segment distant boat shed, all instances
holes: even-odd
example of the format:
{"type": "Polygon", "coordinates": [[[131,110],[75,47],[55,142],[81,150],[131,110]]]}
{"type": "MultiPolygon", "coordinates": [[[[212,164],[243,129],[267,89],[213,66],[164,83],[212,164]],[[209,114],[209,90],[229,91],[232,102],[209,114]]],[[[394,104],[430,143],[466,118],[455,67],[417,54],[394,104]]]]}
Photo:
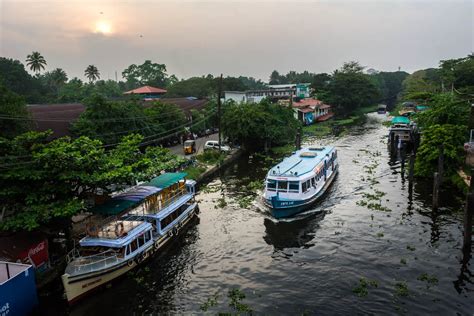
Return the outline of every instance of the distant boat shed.
{"type": "Polygon", "coordinates": [[[122,93],[125,95],[130,95],[132,94],[141,96],[144,100],[148,100],[157,99],[161,98],[167,91],[167,90],[150,86],[145,86],[138,88],[122,93]]]}

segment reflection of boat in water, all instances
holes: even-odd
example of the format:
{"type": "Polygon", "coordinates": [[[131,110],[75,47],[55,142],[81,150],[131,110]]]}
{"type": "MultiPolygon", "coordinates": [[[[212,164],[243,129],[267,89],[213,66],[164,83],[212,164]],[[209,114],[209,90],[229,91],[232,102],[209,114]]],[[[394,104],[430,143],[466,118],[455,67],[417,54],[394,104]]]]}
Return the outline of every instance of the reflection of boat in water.
{"type": "Polygon", "coordinates": [[[280,218],[289,217],[306,209],[321,197],[333,181],[337,173],[338,169],[337,150],[333,147],[328,146],[324,147],[316,147],[304,148],[295,152],[292,156],[286,158],[277,165],[270,169],[266,178],[266,185],[264,193],[264,200],[271,210],[272,215],[276,218],[280,218]]]}
{"type": "Polygon", "coordinates": [[[268,218],[265,218],[264,223],[266,230],[266,234],[264,237],[265,242],[270,245],[273,245],[275,249],[281,250],[287,248],[299,248],[311,246],[311,241],[313,240],[315,231],[319,227],[319,223],[325,216],[326,212],[317,212],[309,216],[299,219],[288,221],[274,221],[268,218]]]}
{"type": "Polygon", "coordinates": [[[101,206],[100,210],[109,209],[125,215],[117,216],[112,220],[107,220],[104,224],[88,227],[87,236],[79,240],[80,248],[72,250],[68,256],[68,264],[62,279],[68,301],[70,305],[92,291],[129,271],[158,251],[183,229],[186,224],[198,213],[198,207],[194,199],[196,182],[191,180],[185,180],[186,173],[166,173],[154,179],[148,183],[121,194],[110,200],[107,206],[101,206]]]}

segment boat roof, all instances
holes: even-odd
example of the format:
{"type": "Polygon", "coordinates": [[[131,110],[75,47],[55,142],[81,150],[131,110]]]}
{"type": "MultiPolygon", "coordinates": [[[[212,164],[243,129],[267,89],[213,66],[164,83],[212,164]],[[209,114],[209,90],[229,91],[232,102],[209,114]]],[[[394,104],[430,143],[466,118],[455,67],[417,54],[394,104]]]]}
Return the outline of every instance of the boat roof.
{"type": "Polygon", "coordinates": [[[138,221],[118,220],[110,222],[102,227],[97,236],[87,236],[81,239],[79,242],[81,246],[98,246],[120,248],[127,244],[141,234],[146,231],[152,228],[152,226],[150,223],[143,221],[138,221]],[[117,237],[115,234],[115,228],[119,223],[123,224],[124,229],[122,237],[117,237]]]}
{"type": "Polygon", "coordinates": [[[157,187],[163,189],[165,189],[170,186],[178,182],[183,179],[187,176],[187,173],[165,173],[153,179],[149,182],[144,185],[149,186],[157,187]]]}
{"type": "Polygon", "coordinates": [[[269,170],[268,176],[273,177],[283,176],[286,177],[297,177],[307,173],[313,170],[324,158],[328,154],[335,149],[331,146],[326,146],[324,147],[313,147],[303,148],[295,152],[292,156],[284,158],[284,160],[269,170]]]}
{"type": "Polygon", "coordinates": [[[192,194],[188,193],[187,193],[174,201],[162,209],[158,212],[151,212],[143,214],[130,212],[129,214],[134,215],[138,215],[138,216],[142,215],[148,218],[150,218],[160,220],[162,219],[190,200],[193,196],[192,194]]]}
{"type": "Polygon", "coordinates": [[[396,116],[398,117],[394,117],[391,121],[391,124],[410,124],[410,119],[406,118],[408,117],[400,116],[396,116]]]}

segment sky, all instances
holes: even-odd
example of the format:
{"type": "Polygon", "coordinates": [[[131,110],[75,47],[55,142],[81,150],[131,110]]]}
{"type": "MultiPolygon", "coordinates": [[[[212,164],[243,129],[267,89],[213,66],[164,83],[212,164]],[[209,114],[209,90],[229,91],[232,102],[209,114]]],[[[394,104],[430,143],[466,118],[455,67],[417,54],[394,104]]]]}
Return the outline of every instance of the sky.
{"type": "Polygon", "coordinates": [[[47,70],[63,68],[69,76],[84,79],[84,69],[92,63],[99,69],[102,79],[115,79],[115,71],[121,80],[121,72],[131,64],[141,64],[147,59],[167,65],[168,74],[175,74],[179,79],[210,74],[239,75],[250,76],[267,81],[273,69],[283,73],[290,71],[331,72],[347,61],[355,60],[368,67],[383,71],[403,70],[409,72],[424,68],[437,67],[440,60],[463,57],[474,51],[474,0],[364,0],[328,0],[322,1],[286,0],[215,0],[211,1],[191,0],[162,1],[158,0],[28,0],[0,0],[0,56],[25,61],[27,54],[38,50],[47,60],[47,70]]]}

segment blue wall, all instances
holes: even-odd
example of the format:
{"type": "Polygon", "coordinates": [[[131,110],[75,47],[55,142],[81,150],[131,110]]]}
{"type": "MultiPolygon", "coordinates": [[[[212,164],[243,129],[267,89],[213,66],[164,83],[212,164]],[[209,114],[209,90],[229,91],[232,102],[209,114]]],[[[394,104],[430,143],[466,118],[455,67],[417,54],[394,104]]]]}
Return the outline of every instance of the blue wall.
{"type": "Polygon", "coordinates": [[[7,316],[26,315],[31,312],[34,307],[38,305],[38,300],[37,296],[34,270],[30,266],[27,270],[17,275],[4,283],[5,284],[0,285],[0,316],[7,316]]]}

